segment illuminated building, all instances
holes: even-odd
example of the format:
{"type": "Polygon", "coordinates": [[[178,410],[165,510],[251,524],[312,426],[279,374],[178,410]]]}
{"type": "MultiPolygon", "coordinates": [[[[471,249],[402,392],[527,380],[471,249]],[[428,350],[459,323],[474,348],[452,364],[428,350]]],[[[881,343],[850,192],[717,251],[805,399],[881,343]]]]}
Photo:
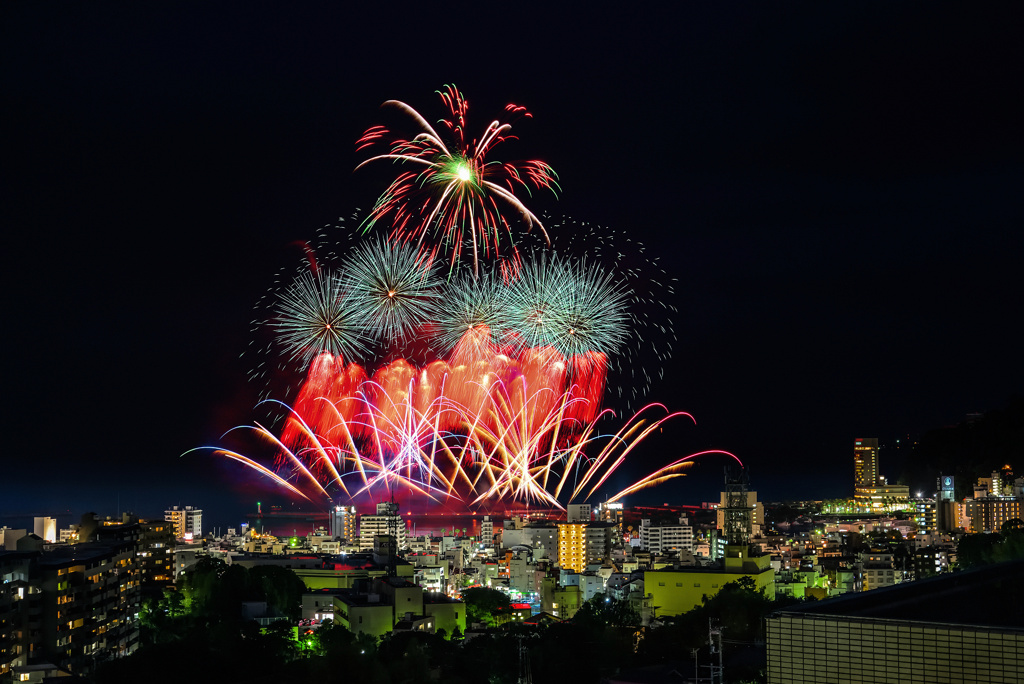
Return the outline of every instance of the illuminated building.
{"type": "Polygon", "coordinates": [[[57,534],[56,519],[51,517],[34,517],[34,533],[46,542],[53,543],[57,542],[57,534]]]}
{"type": "Polygon", "coordinates": [[[424,614],[434,619],[434,631],[444,630],[449,637],[457,630],[463,634],[466,629],[466,606],[464,602],[449,597],[442,593],[434,592],[424,592],[423,597],[424,614]]]}
{"type": "Polygon", "coordinates": [[[586,523],[567,523],[558,523],[558,547],[557,564],[561,568],[582,572],[587,566],[587,548],[586,523]]]}
{"type": "Polygon", "coordinates": [[[879,473],[878,442],[877,438],[857,438],[855,442],[854,451],[855,483],[855,490],[876,486],[879,482],[879,473]]]}
{"type": "Polygon", "coordinates": [[[493,545],[494,539],[493,522],[490,518],[490,516],[485,516],[481,522],[481,528],[480,541],[485,547],[489,547],[493,545]]]}
{"type": "Polygon", "coordinates": [[[532,607],[527,603],[510,603],[509,608],[500,607],[497,609],[495,617],[495,625],[499,625],[521,623],[529,619],[532,614],[532,607]]]}
{"type": "Polygon", "coordinates": [[[889,485],[879,474],[879,457],[878,440],[874,438],[857,438],[854,444],[854,464],[855,476],[854,501],[861,512],[882,512],[902,509],[909,501],[909,487],[904,485],[889,485]]]}
{"type": "Polygon", "coordinates": [[[921,534],[928,533],[932,533],[938,531],[938,512],[941,504],[933,499],[912,499],[909,502],[916,527],[916,531],[921,534]]]}
{"type": "Polygon", "coordinates": [[[0,680],[9,681],[11,676],[20,681],[28,673],[38,671],[43,664],[51,664],[76,674],[89,674],[98,662],[132,653],[138,647],[139,631],[140,576],[137,556],[140,532],[138,524],[98,526],[96,522],[83,519],[84,537],[87,542],[44,549],[44,541],[34,534],[21,538],[18,551],[0,551],[0,680]]]}
{"type": "Polygon", "coordinates": [[[358,528],[359,518],[356,512],[355,506],[343,506],[337,505],[330,512],[329,523],[329,527],[332,537],[340,538],[352,544],[359,539],[358,532],[358,528]]]}
{"type": "Polygon", "coordinates": [[[704,599],[715,596],[726,583],[735,581],[743,577],[749,577],[754,581],[756,589],[763,592],[766,597],[773,600],[775,596],[775,574],[768,554],[752,554],[749,547],[727,546],[725,559],[718,565],[644,571],[644,587],[652,606],[656,609],[656,617],[679,615],[703,604],[704,599]]]}
{"type": "Polygon", "coordinates": [[[949,571],[950,567],[949,554],[949,550],[932,545],[924,547],[916,550],[912,559],[915,579],[920,579],[949,571]]]}
{"type": "Polygon", "coordinates": [[[402,577],[375,578],[372,582],[362,582],[353,588],[332,592],[334,621],[354,633],[364,633],[378,638],[394,631],[421,631],[433,633],[438,629],[444,629],[450,636],[456,629],[464,633],[466,629],[465,603],[437,594],[425,593],[423,589],[402,577]]]}
{"type": "Polygon", "coordinates": [[[958,519],[958,506],[955,499],[955,484],[954,477],[949,475],[941,475],[938,479],[938,499],[936,505],[936,531],[947,532],[958,529],[961,525],[958,519]]]}
{"type": "Polygon", "coordinates": [[[567,522],[571,523],[582,522],[591,522],[592,518],[592,508],[590,504],[569,504],[567,507],[567,522]]]}
{"type": "Polygon", "coordinates": [[[437,554],[422,554],[407,555],[406,560],[414,565],[414,574],[413,581],[427,591],[436,592],[443,592],[447,584],[447,562],[441,562],[437,554]]]}
{"type": "Polygon", "coordinates": [[[879,549],[870,549],[869,551],[858,553],[856,566],[860,579],[862,592],[895,585],[895,569],[893,565],[893,553],[879,549]]]}
{"type": "Polygon", "coordinates": [[[182,509],[178,506],[174,506],[170,509],[164,511],[165,516],[164,520],[171,523],[174,529],[174,534],[177,539],[189,539],[194,538],[199,539],[202,535],[202,510],[187,506],[182,509]]]}
{"type": "Polygon", "coordinates": [[[511,591],[526,594],[538,591],[536,583],[536,567],[527,551],[517,550],[508,562],[509,580],[509,587],[511,591]]]}
{"type": "MultiPolygon", "coordinates": [[[[764,505],[758,501],[756,491],[744,491],[738,503],[744,508],[749,509],[749,536],[758,536],[763,528],[764,522],[764,505]]],[[[723,534],[726,530],[727,524],[728,492],[722,492],[720,502],[716,512],[716,526],[723,534]]],[[[746,520],[742,524],[747,525],[746,520]]]]}
{"type": "Polygon", "coordinates": [[[140,535],[137,554],[140,582],[143,588],[160,591],[174,582],[174,559],[173,555],[175,539],[171,523],[164,521],[145,521],[139,523],[140,535]]]}
{"type": "Polygon", "coordinates": [[[0,680],[3,680],[13,667],[26,665],[28,661],[28,631],[26,625],[29,604],[34,587],[29,583],[32,554],[4,550],[0,546],[0,680]]]}
{"type": "MultiPolygon", "coordinates": [[[[348,554],[340,560],[325,560],[318,558],[303,559],[299,562],[294,558],[284,557],[272,559],[260,558],[235,560],[235,563],[247,567],[272,563],[288,566],[311,591],[326,589],[351,589],[358,586],[361,581],[371,581],[388,576],[390,571],[387,558],[378,547],[377,553],[364,553],[348,554]]],[[[415,569],[412,564],[402,559],[396,559],[394,563],[394,576],[412,581],[415,575],[415,569]]]]}
{"type": "Polygon", "coordinates": [[[38,584],[41,594],[39,617],[41,636],[41,657],[57,664],[63,664],[73,671],[89,671],[96,659],[128,655],[138,648],[138,624],[137,617],[140,595],[140,586],[135,543],[87,543],[58,547],[38,558],[38,584]]]}
{"type": "Polygon", "coordinates": [[[383,535],[393,535],[397,541],[397,549],[403,549],[408,548],[408,537],[406,524],[398,512],[398,505],[390,502],[377,503],[376,510],[376,515],[364,515],[359,517],[359,546],[361,551],[373,550],[375,537],[383,535]]]}
{"type": "Polygon", "coordinates": [[[970,519],[968,531],[973,533],[1000,532],[1003,524],[1010,519],[1022,519],[1021,507],[1021,499],[1005,497],[986,497],[966,502],[966,515],[970,519]]]}
{"type": "Polygon", "coordinates": [[[681,516],[677,523],[664,522],[655,524],[648,518],[642,519],[639,531],[640,541],[640,548],[655,553],[661,554],[671,550],[680,550],[693,551],[693,528],[688,523],[686,516],[681,516]]]}
{"type": "Polygon", "coordinates": [[[616,502],[611,503],[602,503],[598,504],[596,512],[596,519],[600,521],[614,523],[616,527],[614,533],[617,538],[621,538],[623,534],[624,507],[622,503],[616,502]]]}
{"type": "Polygon", "coordinates": [[[555,577],[544,577],[541,583],[541,603],[542,611],[563,619],[572,618],[582,605],[582,593],[579,585],[572,585],[564,587],[560,586],[555,577]]]}
{"type": "Polygon", "coordinates": [[[831,684],[837,682],[871,682],[875,684],[902,684],[906,682],[960,683],[981,682],[992,684],[1020,683],[1024,666],[1024,611],[994,609],[993,600],[1006,607],[1024,605],[1024,561],[1013,561],[964,572],[941,575],[870,592],[847,594],[836,598],[780,609],[767,618],[767,684],[831,684]]]}
{"type": "Polygon", "coordinates": [[[502,535],[502,545],[506,548],[512,548],[518,546],[527,546],[533,549],[533,555],[534,559],[548,558],[553,560],[558,558],[559,551],[558,530],[554,522],[541,522],[523,525],[518,527],[510,526],[507,520],[502,535]]]}
{"type": "Polygon", "coordinates": [[[878,486],[879,482],[879,471],[878,442],[877,438],[855,438],[854,453],[854,497],[857,504],[864,508],[871,508],[870,490],[878,486]]]}
{"type": "Polygon", "coordinates": [[[609,557],[616,527],[615,523],[595,522],[557,522],[557,563],[560,568],[582,573],[588,565],[601,564],[609,557]]]}
{"type": "Polygon", "coordinates": [[[597,519],[606,522],[615,522],[621,524],[624,512],[624,506],[622,503],[614,502],[612,503],[602,503],[598,504],[596,514],[597,519]]]}

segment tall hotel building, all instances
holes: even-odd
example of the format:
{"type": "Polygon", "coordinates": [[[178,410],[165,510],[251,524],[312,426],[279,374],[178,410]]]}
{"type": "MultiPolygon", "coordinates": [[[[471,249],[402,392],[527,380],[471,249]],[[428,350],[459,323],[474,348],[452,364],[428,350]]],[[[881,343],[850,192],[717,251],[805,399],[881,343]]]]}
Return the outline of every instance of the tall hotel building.
{"type": "Polygon", "coordinates": [[[854,450],[855,482],[855,490],[877,487],[879,481],[878,452],[878,438],[857,438],[855,442],[854,450]]]}
{"type": "Polygon", "coordinates": [[[855,477],[854,500],[860,507],[872,507],[872,496],[879,483],[879,465],[878,438],[856,438],[854,448],[854,473],[855,477]]]}
{"type": "Polygon", "coordinates": [[[855,485],[854,501],[861,510],[867,512],[880,512],[907,504],[909,500],[909,487],[905,485],[889,484],[879,475],[879,454],[877,438],[856,438],[854,446],[855,485]]]}

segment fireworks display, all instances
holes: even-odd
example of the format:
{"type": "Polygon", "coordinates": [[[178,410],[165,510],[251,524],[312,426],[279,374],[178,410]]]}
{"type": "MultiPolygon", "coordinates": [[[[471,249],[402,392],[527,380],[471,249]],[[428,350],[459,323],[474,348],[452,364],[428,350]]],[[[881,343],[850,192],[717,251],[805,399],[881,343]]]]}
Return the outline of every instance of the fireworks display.
{"type": "MultiPolygon", "coordinates": [[[[649,366],[633,356],[643,348],[661,360],[671,351],[673,284],[640,245],[586,225],[570,228],[580,238],[551,241],[542,224],[513,194],[516,189],[557,188],[555,174],[544,162],[488,162],[487,154],[510,135],[511,123],[491,122],[478,141],[465,138],[466,101],[454,87],[440,92],[450,115],[439,124],[445,140],[412,108],[395,100],[384,103],[407,114],[421,130],[412,139],[400,139],[382,127],[371,128],[359,141],[360,149],[385,141],[391,151],[366,161],[392,160],[402,168],[363,224],[390,224],[387,237],[350,236],[351,243],[333,251],[303,245],[305,262],[294,277],[280,279],[258,306],[268,312],[254,323],[275,337],[260,353],[284,350],[280,364],[304,375],[291,405],[270,398],[263,404],[280,409],[270,427],[258,423],[233,430],[253,436],[270,457],[271,466],[231,448],[207,447],[248,467],[288,491],[312,501],[368,501],[402,492],[460,510],[486,508],[503,502],[559,507],[600,494],[610,501],[683,475],[696,457],[712,451],[680,457],[617,492],[608,491],[629,455],[651,434],[684,414],[646,403],[617,429],[607,429],[615,414],[602,404],[612,375],[619,393],[644,394],[651,381],[649,366]],[[501,211],[511,208],[539,231],[530,250],[499,254],[499,239],[513,229],[501,211]],[[435,267],[440,250],[452,251],[447,270],[435,267]],[[459,259],[464,246],[472,249],[472,266],[459,259]]],[[[514,117],[529,116],[522,107],[506,108],[514,117]]],[[[260,363],[253,376],[267,375],[268,364],[260,363]]]]}
{"type": "MultiPolygon", "coordinates": [[[[408,116],[420,130],[411,138],[402,138],[381,125],[369,128],[356,144],[359,151],[385,143],[390,151],[369,158],[359,166],[386,160],[395,163],[402,169],[378,200],[368,220],[371,225],[390,219],[392,240],[415,241],[418,249],[424,246],[427,234],[436,233],[440,240],[428,248],[433,256],[440,250],[450,250],[452,266],[457,264],[466,245],[471,249],[474,275],[480,272],[480,256],[499,256],[503,239],[512,244],[512,225],[504,213],[509,209],[530,229],[535,227],[547,237],[543,224],[515,194],[517,190],[543,189],[558,190],[557,175],[549,165],[538,160],[506,162],[487,159],[494,148],[511,137],[511,122],[491,121],[479,139],[466,138],[466,117],[469,105],[461,93],[451,85],[438,92],[449,114],[438,125],[447,135],[443,138],[418,112],[405,103],[391,100],[384,103],[384,107],[397,109],[408,116]]],[[[505,112],[516,119],[532,116],[523,107],[509,104],[505,112]]],[[[513,260],[517,263],[516,251],[511,247],[513,260]]]]}

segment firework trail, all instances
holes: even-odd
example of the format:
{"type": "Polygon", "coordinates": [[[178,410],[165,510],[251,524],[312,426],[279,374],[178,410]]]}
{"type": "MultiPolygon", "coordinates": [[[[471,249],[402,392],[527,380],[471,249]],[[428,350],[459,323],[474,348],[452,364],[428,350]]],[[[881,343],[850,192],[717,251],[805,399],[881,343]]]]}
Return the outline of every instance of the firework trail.
{"type": "MultiPolygon", "coordinates": [[[[291,417],[307,431],[308,446],[291,450],[262,425],[243,426],[280,453],[276,471],[234,451],[215,447],[204,447],[246,465],[272,481],[309,500],[357,500],[378,490],[390,495],[393,491],[409,491],[437,502],[472,507],[522,503],[564,508],[562,501],[585,501],[602,489],[642,441],[669,421],[689,414],[668,412],[662,405],[650,404],[632,417],[615,434],[598,433],[597,422],[575,426],[573,438],[565,438],[562,432],[571,422],[566,417],[572,403],[584,400],[565,394],[550,399],[546,390],[530,393],[521,375],[508,384],[499,382],[490,388],[488,405],[481,411],[471,411],[443,399],[425,413],[417,410],[408,398],[414,391],[412,381],[408,395],[398,398],[398,404],[372,408],[361,425],[349,424],[340,432],[372,434],[363,448],[353,442],[339,445],[313,432],[293,410],[291,417]],[[445,411],[458,413],[461,429],[450,432],[440,428],[445,411]],[[592,457],[587,455],[588,449],[598,452],[592,457]]],[[[697,457],[718,454],[740,460],[727,451],[711,450],[684,456],[608,496],[609,502],[684,475],[697,457]]]]}
{"type": "MultiPolygon", "coordinates": [[[[479,139],[466,138],[466,116],[469,104],[454,86],[447,86],[439,92],[449,115],[438,124],[444,137],[409,105],[391,99],[382,106],[397,109],[414,121],[421,131],[410,139],[395,136],[384,126],[371,126],[357,142],[358,151],[385,143],[390,152],[371,157],[358,165],[356,170],[372,162],[388,160],[404,168],[379,198],[367,220],[368,225],[390,219],[392,240],[416,242],[417,249],[423,248],[425,236],[433,232],[439,236],[441,243],[426,250],[433,254],[444,248],[451,251],[451,265],[457,265],[466,244],[472,249],[473,275],[480,275],[480,255],[501,255],[500,242],[506,238],[512,246],[512,228],[503,211],[511,208],[526,223],[528,230],[536,226],[547,240],[547,232],[538,217],[525,206],[515,193],[520,189],[530,192],[530,188],[558,190],[557,175],[549,165],[538,160],[509,162],[488,160],[488,155],[497,145],[512,138],[510,122],[491,121],[479,139]]],[[[515,119],[532,116],[522,107],[509,104],[505,110],[515,119]]],[[[517,261],[513,245],[512,258],[517,261]]]]}
{"type": "MultiPolygon", "coordinates": [[[[361,367],[325,353],[315,360],[295,408],[289,409],[281,438],[259,424],[248,427],[276,453],[277,482],[302,489],[306,498],[339,496],[353,500],[377,492],[409,491],[441,503],[473,507],[515,502],[562,507],[561,500],[586,500],[602,489],[640,443],[668,421],[690,414],[670,413],[657,403],[643,407],[615,433],[603,434],[597,427],[612,412],[587,409],[588,399],[566,379],[567,362],[551,347],[527,348],[513,359],[491,344],[491,334],[484,326],[467,331],[454,349],[451,362],[436,361],[418,369],[402,358],[380,367],[369,380],[361,367]]],[[[711,451],[679,458],[614,494],[612,500],[683,475],[697,455],[725,452],[711,451]]],[[[273,471],[233,450],[215,450],[268,475],[273,471]]]]}

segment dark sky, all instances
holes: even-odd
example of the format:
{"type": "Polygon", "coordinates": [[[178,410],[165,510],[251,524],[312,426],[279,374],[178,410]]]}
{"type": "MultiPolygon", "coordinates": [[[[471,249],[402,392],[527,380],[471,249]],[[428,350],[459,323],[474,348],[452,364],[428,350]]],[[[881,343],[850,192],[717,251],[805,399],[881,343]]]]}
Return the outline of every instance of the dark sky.
{"type": "MultiPolygon", "coordinates": [[[[538,196],[532,208],[609,226],[653,247],[676,282],[676,349],[649,398],[695,414],[698,427],[679,424],[665,444],[637,456],[637,475],[686,449],[727,448],[746,461],[763,499],[849,495],[853,437],[894,438],[957,422],[968,412],[999,408],[1024,387],[1021,337],[1024,145],[1020,97],[1024,58],[1012,10],[948,2],[756,5],[676,3],[673,9],[626,3],[571,12],[546,4],[391,5],[353,11],[346,3],[265,6],[260,3],[22,3],[0,8],[6,371],[0,513],[133,509],[152,515],[172,503],[199,505],[226,525],[263,492],[238,467],[200,455],[178,456],[251,419],[259,389],[246,381],[252,307],[282,265],[295,261],[293,243],[373,202],[380,187],[356,174],[355,138],[382,119],[378,104],[391,97],[408,102],[434,120],[442,113],[434,91],[449,82],[464,90],[480,128],[508,102],[526,105],[535,117],[517,127],[519,151],[549,161],[562,177],[561,199],[538,196]]],[[[722,462],[713,460],[652,498],[691,502],[717,498],[722,462]]]]}

